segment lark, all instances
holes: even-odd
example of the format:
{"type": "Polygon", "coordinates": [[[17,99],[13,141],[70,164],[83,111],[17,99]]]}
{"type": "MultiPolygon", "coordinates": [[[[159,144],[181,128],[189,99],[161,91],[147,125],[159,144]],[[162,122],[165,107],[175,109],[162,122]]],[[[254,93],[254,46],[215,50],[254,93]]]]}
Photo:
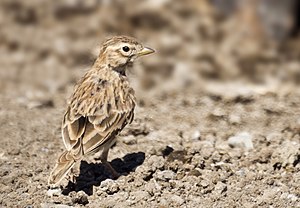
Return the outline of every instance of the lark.
{"type": "Polygon", "coordinates": [[[100,158],[102,162],[114,176],[119,175],[107,161],[109,149],[114,143],[118,134],[127,124],[131,123],[134,117],[134,110],[136,102],[134,91],[130,86],[129,81],[126,75],[126,70],[133,62],[137,58],[154,52],[152,48],[145,47],[138,41],[134,38],[125,36],[117,36],[106,40],[100,50],[99,55],[91,69],[87,71],[75,87],[73,94],[72,94],[62,121],[62,137],[64,145],[66,149],[59,157],[55,167],[51,173],[48,181],[50,185],[58,185],[71,169],[75,163],[81,161],[85,155],[102,151],[100,158]]]}

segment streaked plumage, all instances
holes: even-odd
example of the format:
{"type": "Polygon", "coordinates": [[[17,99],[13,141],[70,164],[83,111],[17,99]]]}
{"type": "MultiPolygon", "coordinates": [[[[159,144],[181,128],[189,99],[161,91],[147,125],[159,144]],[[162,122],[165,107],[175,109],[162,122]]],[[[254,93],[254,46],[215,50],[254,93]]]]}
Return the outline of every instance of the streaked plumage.
{"type": "Polygon", "coordinates": [[[126,73],[126,67],[138,57],[144,55],[154,52],[153,50],[142,46],[138,41],[133,38],[122,36],[118,36],[107,40],[102,47],[98,58],[92,68],[82,78],[75,87],[62,122],[62,137],[66,149],[59,158],[57,163],[49,178],[49,184],[57,184],[61,181],[76,162],[81,160],[84,155],[102,150],[101,161],[112,171],[114,171],[107,161],[108,150],[115,141],[116,136],[127,124],[132,122],[134,115],[135,100],[134,91],[130,86],[126,73]]]}

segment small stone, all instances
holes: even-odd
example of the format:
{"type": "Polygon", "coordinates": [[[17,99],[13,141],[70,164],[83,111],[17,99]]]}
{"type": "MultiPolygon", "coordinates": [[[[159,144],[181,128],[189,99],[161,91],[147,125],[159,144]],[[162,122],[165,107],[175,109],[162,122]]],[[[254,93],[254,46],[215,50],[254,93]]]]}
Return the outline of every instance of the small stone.
{"type": "Polygon", "coordinates": [[[4,152],[3,152],[1,153],[0,154],[0,160],[7,160],[8,159],[7,155],[6,157],[4,152]]]}
{"type": "Polygon", "coordinates": [[[201,175],[200,171],[196,169],[194,169],[190,171],[189,174],[189,175],[198,177],[199,176],[201,175]]]}
{"type": "Polygon", "coordinates": [[[57,196],[61,193],[61,189],[60,188],[56,188],[54,189],[50,189],[47,191],[47,195],[51,197],[53,196],[57,196]]]}
{"type": "Polygon", "coordinates": [[[238,134],[234,136],[233,136],[228,139],[228,145],[231,147],[236,147],[245,148],[246,150],[250,150],[254,148],[252,141],[252,135],[251,135],[247,132],[243,132],[238,134]]]}
{"type": "Polygon", "coordinates": [[[297,195],[286,193],[282,193],[280,197],[280,198],[287,199],[292,201],[296,201],[300,198],[296,196],[297,195]]]}
{"type": "Polygon", "coordinates": [[[194,140],[200,140],[201,136],[201,134],[199,130],[197,130],[193,133],[192,138],[194,140]]]}
{"type": "Polygon", "coordinates": [[[123,137],[123,139],[122,139],[124,143],[128,145],[132,145],[137,143],[137,141],[136,137],[132,135],[128,135],[128,136],[123,137]]]}
{"type": "Polygon", "coordinates": [[[176,195],[173,195],[171,198],[171,200],[177,204],[177,205],[181,205],[185,202],[184,199],[183,200],[180,196],[176,195]]]}
{"type": "Polygon", "coordinates": [[[85,205],[89,203],[86,193],[82,191],[80,191],[78,192],[72,196],[71,194],[72,200],[72,202],[75,203],[85,205]]]}
{"type": "Polygon", "coordinates": [[[200,183],[200,185],[204,188],[208,187],[210,185],[209,181],[205,180],[202,180],[200,183]]]}
{"type": "Polygon", "coordinates": [[[296,195],[292,194],[288,194],[286,198],[292,201],[297,201],[298,199],[298,197],[296,195]]]}
{"type": "Polygon", "coordinates": [[[288,166],[294,167],[298,165],[299,163],[299,152],[300,146],[299,142],[286,140],[288,141],[281,142],[281,148],[279,148],[275,149],[272,155],[272,162],[274,169],[275,167],[275,165],[281,167],[290,167],[288,166]]]}
{"type": "Polygon", "coordinates": [[[163,181],[168,181],[172,179],[174,179],[175,175],[175,173],[173,171],[169,170],[163,170],[165,171],[160,171],[155,174],[156,178],[163,181]]]}
{"type": "Polygon", "coordinates": [[[192,164],[185,163],[184,165],[183,163],[182,169],[186,171],[190,171],[194,169],[196,167],[192,164]]]}
{"type": "Polygon", "coordinates": [[[241,117],[238,115],[233,114],[229,115],[229,119],[228,117],[230,124],[240,124],[241,122],[241,117]]]}
{"type": "Polygon", "coordinates": [[[140,191],[135,191],[130,193],[132,199],[134,199],[135,201],[139,201],[143,200],[141,201],[146,201],[147,198],[149,198],[149,193],[147,191],[143,191],[139,190],[140,191]]]}
{"type": "Polygon", "coordinates": [[[136,168],[135,172],[137,173],[135,174],[141,174],[143,179],[147,181],[151,179],[153,177],[153,173],[155,173],[158,169],[162,169],[162,168],[164,165],[165,161],[163,157],[161,156],[152,155],[149,159],[145,160],[145,163],[142,165],[136,168]]]}
{"type": "Polygon", "coordinates": [[[216,185],[214,190],[219,194],[220,194],[224,193],[227,189],[227,188],[226,184],[222,183],[223,182],[218,182],[216,185]]]}
{"type": "Polygon", "coordinates": [[[119,187],[115,181],[111,179],[107,179],[103,181],[102,180],[100,187],[100,189],[108,194],[113,194],[118,192],[119,191],[119,187]]]}
{"type": "Polygon", "coordinates": [[[236,171],[235,174],[239,176],[243,176],[242,177],[246,176],[246,172],[243,168],[241,169],[236,171]]]}
{"type": "Polygon", "coordinates": [[[163,157],[161,156],[152,155],[148,160],[149,161],[146,161],[148,167],[152,167],[151,168],[152,171],[156,171],[157,169],[161,169],[164,165],[165,162],[163,157]]]}
{"type": "Polygon", "coordinates": [[[103,181],[102,181],[100,185],[100,188],[105,189],[106,189],[113,183],[115,182],[111,179],[107,179],[103,181]]]}
{"type": "Polygon", "coordinates": [[[211,115],[215,117],[222,117],[226,115],[226,114],[223,108],[215,108],[212,113],[211,115]]]}

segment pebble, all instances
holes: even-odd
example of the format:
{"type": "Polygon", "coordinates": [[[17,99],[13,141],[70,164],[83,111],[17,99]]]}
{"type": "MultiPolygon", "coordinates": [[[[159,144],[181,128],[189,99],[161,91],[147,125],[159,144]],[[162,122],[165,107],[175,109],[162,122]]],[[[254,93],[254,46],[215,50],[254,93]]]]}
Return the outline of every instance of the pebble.
{"type": "Polygon", "coordinates": [[[229,119],[230,124],[240,124],[241,122],[241,117],[238,115],[233,114],[229,115],[228,121],[229,119]]]}
{"type": "Polygon", "coordinates": [[[103,181],[102,181],[100,185],[100,189],[108,194],[113,194],[119,191],[119,187],[117,183],[113,180],[111,179],[107,179],[103,181]]]}
{"type": "Polygon", "coordinates": [[[131,192],[130,195],[131,195],[130,198],[131,199],[135,201],[142,201],[140,200],[146,201],[149,197],[150,196],[148,192],[147,191],[139,190],[137,191],[131,192]]]}
{"type": "Polygon", "coordinates": [[[300,198],[298,197],[294,194],[288,194],[286,198],[292,201],[296,201],[300,198]]]}
{"type": "Polygon", "coordinates": [[[73,195],[71,193],[72,201],[73,203],[85,205],[89,203],[88,198],[86,193],[82,191],[80,191],[78,192],[73,195]]]}
{"type": "Polygon", "coordinates": [[[41,204],[41,208],[74,208],[74,206],[70,206],[61,204],[47,203],[41,203],[40,206],[41,204]]]}
{"type": "Polygon", "coordinates": [[[222,183],[223,182],[218,182],[215,187],[214,189],[216,193],[221,194],[227,190],[227,188],[226,184],[222,183]]]}
{"type": "Polygon", "coordinates": [[[193,133],[192,138],[194,140],[200,140],[201,136],[201,135],[200,131],[197,130],[193,133]]]}
{"type": "Polygon", "coordinates": [[[161,169],[163,167],[165,162],[163,157],[162,156],[158,156],[154,155],[152,156],[147,160],[149,161],[146,161],[148,167],[151,167],[151,170],[156,171],[154,170],[161,169]]]}
{"type": "Polygon", "coordinates": [[[252,140],[252,135],[247,132],[243,132],[238,134],[234,136],[233,136],[228,139],[228,145],[231,147],[236,147],[245,148],[246,150],[250,150],[254,148],[252,140]]]}
{"type": "Polygon", "coordinates": [[[163,170],[165,171],[160,171],[155,174],[156,178],[163,181],[168,181],[172,179],[174,179],[175,175],[175,173],[173,171],[169,170],[163,170]]]}
{"type": "Polygon", "coordinates": [[[239,176],[244,177],[246,176],[246,172],[245,169],[241,168],[241,169],[235,172],[235,174],[239,176]]]}
{"type": "Polygon", "coordinates": [[[281,148],[279,148],[275,149],[272,155],[272,164],[279,163],[280,163],[282,167],[292,166],[295,167],[298,163],[299,165],[298,158],[300,146],[299,142],[293,141],[288,141],[288,140],[281,143],[281,148]]]}
{"type": "Polygon", "coordinates": [[[205,188],[209,186],[210,184],[210,182],[204,179],[204,180],[201,181],[200,184],[203,188],[205,188]]]}
{"type": "Polygon", "coordinates": [[[226,115],[226,113],[224,109],[222,108],[215,108],[212,113],[212,115],[216,116],[217,117],[222,117],[226,115]]]}
{"type": "Polygon", "coordinates": [[[124,143],[128,145],[132,145],[137,143],[137,141],[136,137],[132,135],[128,135],[128,136],[123,137],[123,139],[122,139],[124,143]]]}
{"type": "Polygon", "coordinates": [[[50,189],[47,191],[47,195],[51,197],[53,196],[57,196],[61,193],[61,189],[60,188],[56,188],[54,189],[50,189]]]}

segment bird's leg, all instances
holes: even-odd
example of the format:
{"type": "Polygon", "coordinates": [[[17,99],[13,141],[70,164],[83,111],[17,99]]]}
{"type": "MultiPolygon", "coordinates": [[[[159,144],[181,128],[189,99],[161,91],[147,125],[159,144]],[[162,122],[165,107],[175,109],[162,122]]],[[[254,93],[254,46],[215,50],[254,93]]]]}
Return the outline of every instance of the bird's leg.
{"type": "Polygon", "coordinates": [[[68,175],[69,180],[73,183],[77,182],[76,181],[76,178],[79,176],[80,172],[80,162],[77,161],[73,167],[71,169],[68,175]]]}
{"type": "Polygon", "coordinates": [[[120,175],[110,164],[107,160],[109,149],[109,148],[105,149],[104,149],[100,157],[102,163],[115,179],[119,177],[120,175]]]}

